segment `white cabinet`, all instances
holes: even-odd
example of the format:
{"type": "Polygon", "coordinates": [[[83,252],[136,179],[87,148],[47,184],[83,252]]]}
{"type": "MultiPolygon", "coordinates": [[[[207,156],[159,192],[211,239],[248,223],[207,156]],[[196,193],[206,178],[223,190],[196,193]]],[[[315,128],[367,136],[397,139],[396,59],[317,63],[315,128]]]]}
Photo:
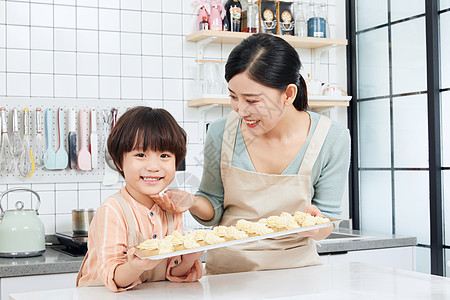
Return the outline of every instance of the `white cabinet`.
{"type": "Polygon", "coordinates": [[[29,276],[14,277],[2,278],[0,280],[0,300],[8,300],[10,294],[15,293],[22,293],[36,291],[71,288],[75,287],[76,281],[77,273],[64,273],[60,274],[39,275],[29,276]]]}
{"type": "Polygon", "coordinates": [[[331,254],[321,255],[321,258],[324,264],[334,264],[348,262],[359,262],[402,269],[411,271],[415,271],[415,247],[410,246],[408,247],[401,247],[377,249],[370,250],[352,251],[341,254],[331,254]]]}

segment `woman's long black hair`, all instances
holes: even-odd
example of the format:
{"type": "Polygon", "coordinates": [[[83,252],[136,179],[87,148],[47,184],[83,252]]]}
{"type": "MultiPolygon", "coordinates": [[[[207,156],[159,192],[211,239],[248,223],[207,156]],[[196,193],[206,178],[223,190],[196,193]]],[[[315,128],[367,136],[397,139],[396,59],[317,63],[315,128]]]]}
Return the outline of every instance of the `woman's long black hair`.
{"type": "Polygon", "coordinates": [[[308,108],[307,97],[307,90],[305,81],[300,74],[300,70],[302,66],[298,53],[293,47],[282,38],[269,34],[260,33],[252,35],[244,40],[232,50],[228,58],[225,68],[225,78],[227,82],[236,75],[246,71],[251,79],[265,86],[277,89],[284,92],[289,84],[296,84],[298,89],[296,97],[293,103],[294,107],[299,111],[303,111],[308,108]]]}

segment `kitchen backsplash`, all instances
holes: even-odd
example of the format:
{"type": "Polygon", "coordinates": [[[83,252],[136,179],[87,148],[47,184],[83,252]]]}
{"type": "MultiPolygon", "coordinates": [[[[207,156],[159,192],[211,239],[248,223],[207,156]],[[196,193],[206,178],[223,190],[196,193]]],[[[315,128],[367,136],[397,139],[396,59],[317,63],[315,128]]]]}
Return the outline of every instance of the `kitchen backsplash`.
{"type": "MultiPolygon", "coordinates": [[[[136,105],[144,105],[166,108],[188,133],[188,151],[186,159],[186,171],[179,171],[172,186],[195,192],[202,175],[203,145],[199,140],[199,108],[188,107],[187,102],[195,95],[196,43],[186,42],[186,36],[196,30],[195,25],[197,14],[191,0],[52,0],[10,1],[0,0],[0,107],[7,107],[8,112],[16,106],[20,111],[25,107],[30,107],[30,112],[37,107],[73,107],[84,108],[88,111],[94,107],[99,111],[98,122],[101,131],[100,111],[115,107],[130,107],[136,105]]],[[[38,170],[35,177],[23,178],[18,175],[0,174],[0,191],[15,187],[26,187],[36,191],[41,195],[40,217],[44,223],[47,234],[71,230],[71,210],[77,208],[97,208],[106,197],[114,193],[123,185],[123,180],[112,186],[102,186],[103,164],[100,164],[94,175],[87,175],[74,170],[56,171],[38,170]]],[[[320,70],[322,81],[338,82],[336,50],[332,49],[322,59],[320,70]]],[[[225,60],[234,45],[210,44],[205,48],[204,59],[225,60]]],[[[12,193],[2,203],[3,208],[13,208],[16,199],[26,199],[28,206],[37,202],[29,195],[12,193]]],[[[337,5],[342,11],[343,1],[328,0],[331,33],[335,31],[335,13],[337,5]]],[[[303,74],[312,73],[311,50],[298,49],[304,67],[303,74]]],[[[206,113],[206,121],[210,122],[227,114],[231,108],[216,107],[206,113]]],[[[186,229],[200,226],[188,213],[184,217],[186,229]]]]}

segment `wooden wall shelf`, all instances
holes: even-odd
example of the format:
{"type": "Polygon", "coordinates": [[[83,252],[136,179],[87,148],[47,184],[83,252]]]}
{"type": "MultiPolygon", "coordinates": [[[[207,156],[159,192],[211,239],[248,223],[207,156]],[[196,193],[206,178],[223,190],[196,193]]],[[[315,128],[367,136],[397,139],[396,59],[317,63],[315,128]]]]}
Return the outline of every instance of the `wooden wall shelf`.
{"type": "MultiPolygon", "coordinates": [[[[186,37],[187,41],[196,43],[197,59],[197,71],[195,81],[198,87],[200,78],[198,65],[204,58],[204,47],[210,43],[238,44],[243,40],[252,35],[254,33],[237,32],[219,31],[203,30],[191,34],[186,37]]],[[[276,35],[285,40],[295,48],[311,49],[314,65],[314,70],[313,75],[319,73],[320,59],[321,54],[331,48],[341,46],[345,46],[349,43],[344,39],[317,38],[309,37],[288,36],[276,35]]],[[[205,136],[205,116],[207,112],[217,106],[230,106],[230,98],[223,96],[203,95],[205,96],[188,101],[188,107],[197,107],[199,111],[198,130],[199,128],[199,142],[203,144],[205,136]]],[[[314,96],[309,98],[309,104],[310,108],[317,112],[325,111],[335,107],[348,107],[351,97],[336,97],[314,96]]]]}
{"type": "MultiPolygon", "coordinates": [[[[349,101],[351,100],[351,96],[330,97],[326,96],[310,96],[309,101],[309,106],[313,109],[317,108],[321,109],[334,107],[336,106],[345,107],[349,106],[349,101]]],[[[199,98],[188,101],[188,107],[200,107],[210,105],[226,106],[230,106],[230,99],[226,97],[216,98],[199,98]]]]}
{"type": "MultiPolygon", "coordinates": [[[[215,38],[211,43],[239,44],[243,40],[253,34],[252,33],[238,32],[216,31],[206,30],[202,30],[189,35],[186,37],[187,41],[196,42],[204,40],[210,38],[215,38]]],[[[304,48],[313,49],[331,46],[347,46],[347,40],[343,39],[316,38],[310,37],[287,36],[277,35],[285,40],[289,43],[295,48],[304,48]]]]}

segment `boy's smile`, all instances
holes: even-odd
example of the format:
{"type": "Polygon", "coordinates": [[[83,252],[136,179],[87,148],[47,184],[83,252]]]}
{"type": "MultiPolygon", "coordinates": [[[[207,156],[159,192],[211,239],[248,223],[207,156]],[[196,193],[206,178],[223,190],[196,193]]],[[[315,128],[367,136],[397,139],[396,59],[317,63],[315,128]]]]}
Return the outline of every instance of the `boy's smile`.
{"type": "Polygon", "coordinates": [[[135,200],[148,207],[152,208],[154,201],[148,196],[152,195],[156,195],[167,187],[173,180],[175,176],[176,166],[176,159],[175,155],[167,151],[163,152],[158,151],[154,152],[149,149],[147,151],[139,150],[133,150],[124,154],[123,165],[123,170],[126,183],[126,189],[135,200]]]}
{"type": "Polygon", "coordinates": [[[163,177],[142,177],[144,176],[140,177],[146,182],[150,184],[155,184],[159,182],[159,180],[163,179],[163,177]]]}

